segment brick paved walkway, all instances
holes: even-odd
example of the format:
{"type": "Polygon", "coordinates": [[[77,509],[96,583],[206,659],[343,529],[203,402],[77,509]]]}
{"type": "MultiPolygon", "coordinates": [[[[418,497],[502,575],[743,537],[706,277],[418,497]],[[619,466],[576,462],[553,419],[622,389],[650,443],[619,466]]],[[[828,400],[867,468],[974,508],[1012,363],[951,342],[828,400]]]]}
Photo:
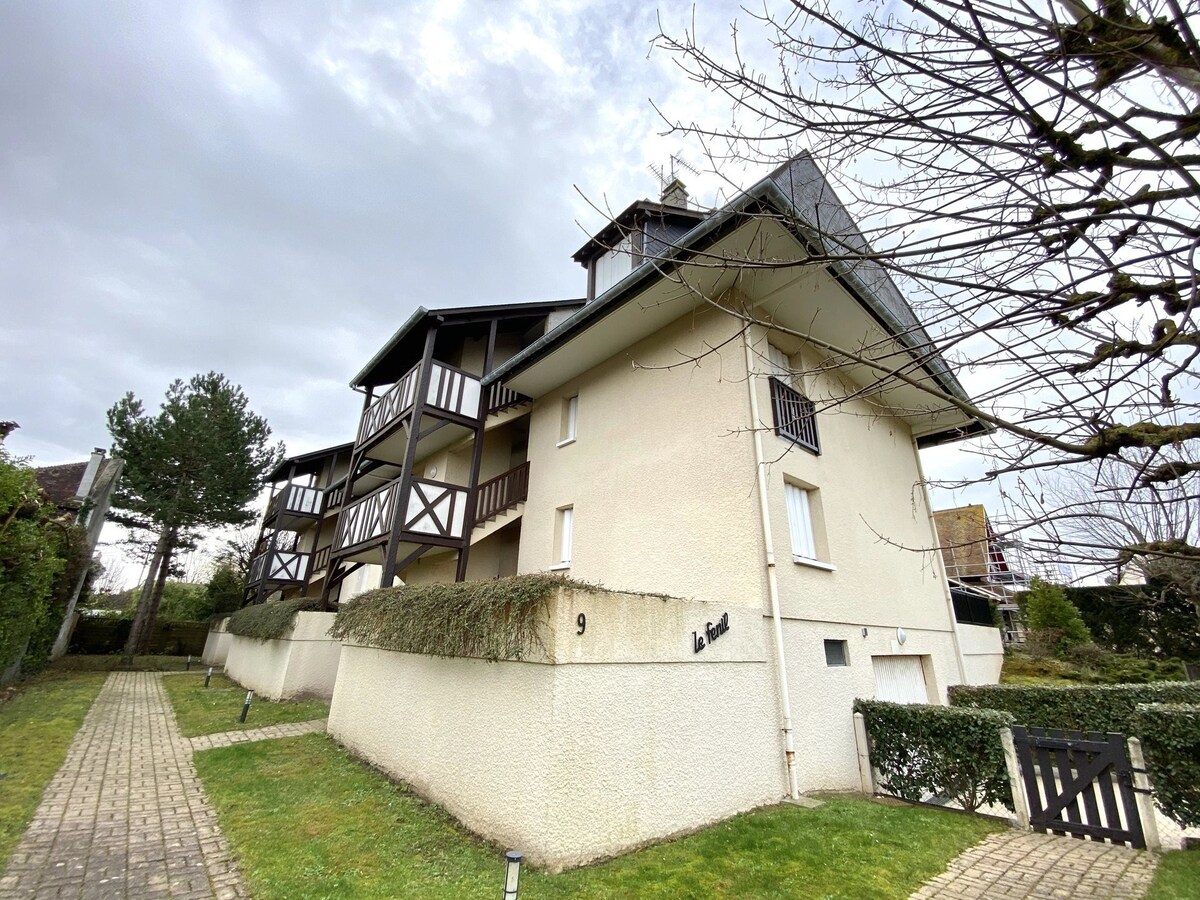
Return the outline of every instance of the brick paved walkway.
{"type": "Polygon", "coordinates": [[[173,713],[164,694],[160,673],[119,672],[110,674],[68,752],[66,761],[49,785],[34,818],[0,882],[0,898],[96,898],[241,898],[247,895],[192,763],[192,743],[179,735],[173,713]]]}
{"type": "Polygon", "coordinates": [[[231,746],[235,744],[278,738],[296,736],[317,732],[325,732],[328,720],[323,718],[299,723],[290,723],[238,731],[224,732],[187,739],[194,751],[231,746]]]}
{"type": "Polygon", "coordinates": [[[1156,854],[1104,843],[1012,830],[991,836],[953,860],[945,873],[922,886],[910,899],[972,900],[976,898],[1020,900],[1037,898],[1107,900],[1137,900],[1144,896],[1152,881],[1158,858],[1156,854]]]}

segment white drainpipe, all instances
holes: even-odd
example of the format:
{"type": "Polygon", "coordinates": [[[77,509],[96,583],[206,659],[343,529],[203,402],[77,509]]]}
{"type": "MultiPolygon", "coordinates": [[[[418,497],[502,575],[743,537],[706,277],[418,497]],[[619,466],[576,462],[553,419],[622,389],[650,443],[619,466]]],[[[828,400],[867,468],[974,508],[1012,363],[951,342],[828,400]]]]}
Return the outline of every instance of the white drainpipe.
{"type": "Polygon", "coordinates": [[[782,628],[772,530],[768,513],[768,495],[759,410],[756,379],[754,373],[753,356],[746,326],[742,334],[746,363],[751,422],[755,453],[756,475],[768,587],[775,643],[778,682],[780,686],[785,754],[789,797],[796,800],[799,796],[795,768],[795,753],[786,662],[782,628]]]}
{"type": "Polygon", "coordinates": [[[967,682],[964,659],[960,644],[955,613],[947,575],[940,547],[940,541],[933,519],[933,509],[925,477],[920,453],[915,436],[913,442],[913,450],[916,461],[919,480],[922,487],[925,505],[929,519],[929,527],[935,543],[933,554],[935,568],[941,580],[950,623],[951,634],[960,681],[963,685],[967,682]]]}

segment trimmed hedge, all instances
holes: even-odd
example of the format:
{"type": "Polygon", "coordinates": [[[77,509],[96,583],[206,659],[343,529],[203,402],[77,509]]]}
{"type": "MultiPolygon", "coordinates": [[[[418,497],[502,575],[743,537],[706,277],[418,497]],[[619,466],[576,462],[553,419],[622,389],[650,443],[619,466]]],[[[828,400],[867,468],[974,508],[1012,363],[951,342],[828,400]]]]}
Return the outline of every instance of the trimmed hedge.
{"type": "Polygon", "coordinates": [[[245,607],[230,615],[227,631],[232,634],[261,641],[280,639],[289,631],[298,612],[315,610],[320,607],[321,599],[304,597],[285,601],[266,602],[245,607]]]}
{"type": "Polygon", "coordinates": [[[955,685],[948,689],[949,702],[955,707],[999,710],[1009,712],[1018,725],[1081,731],[1131,733],[1131,722],[1139,704],[1159,703],[1200,705],[1200,682],[1162,682],[1146,684],[1059,686],[1037,685],[955,685]]]}
{"type": "Polygon", "coordinates": [[[1200,706],[1175,704],[1152,704],[1139,707],[1132,716],[1132,731],[1141,740],[1157,804],[1166,815],[1185,827],[1200,826],[1200,706]]]}
{"type": "Polygon", "coordinates": [[[549,597],[562,588],[593,591],[599,587],[549,574],[531,574],[474,582],[421,584],[378,589],[365,593],[341,607],[330,634],[338,640],[396,651],[447,657],[475,657],[493,661],[522,659],[541,645],[538,630],[549,597]]]}
{"type": "Polygon", "coordinates": [[[854,711],[863,714],[871,746],[871,763],[881,776],[880,786],[898,796],[917,803],[929,793],[955,800],[967,811],[974,811],[981,806],[999,804],[1012,811],[1013,803],[1000,732],[1013,724],[1012,716],[1002,712],[926,705],[904,704],[859,699],[854,702],[854,711]]]}

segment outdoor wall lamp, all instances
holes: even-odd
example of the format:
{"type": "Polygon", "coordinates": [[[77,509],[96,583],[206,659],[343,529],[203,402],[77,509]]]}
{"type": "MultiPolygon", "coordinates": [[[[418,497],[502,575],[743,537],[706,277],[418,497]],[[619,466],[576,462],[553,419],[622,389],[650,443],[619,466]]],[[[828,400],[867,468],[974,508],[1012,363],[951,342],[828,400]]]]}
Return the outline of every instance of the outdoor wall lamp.
{"type": "Polygon", "coordinates": [[[506,856],[506,867],[503,900],[518,900],[518,889],[521,863],[524,855],[518,851],[507,851],[506,856]]]}

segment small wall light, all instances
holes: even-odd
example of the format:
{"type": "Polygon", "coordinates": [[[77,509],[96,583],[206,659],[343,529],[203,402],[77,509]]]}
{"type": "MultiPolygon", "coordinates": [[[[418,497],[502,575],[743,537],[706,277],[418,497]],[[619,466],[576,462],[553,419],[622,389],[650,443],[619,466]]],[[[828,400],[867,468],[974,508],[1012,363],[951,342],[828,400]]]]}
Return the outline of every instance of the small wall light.
{"type": "Polygon", "coordinates": [[[520,873],[520,868],[524,855],[518,851],[507,851],[506,856],[506,867],[503,900],[518,900],[518,889],[520,873]]]}
{"type": "Polygon", "coordinates": [[[862,636],[865,639],[868,635],[868,628],[864,626],[861,630],[862,636]]]}
{"type": "Polygon", "coordinates": [[[902,645],[906,642],[907,636],[906,631],[902,627],[898,627],[896,631],[896,639],[898,644],[902,645]]]}

